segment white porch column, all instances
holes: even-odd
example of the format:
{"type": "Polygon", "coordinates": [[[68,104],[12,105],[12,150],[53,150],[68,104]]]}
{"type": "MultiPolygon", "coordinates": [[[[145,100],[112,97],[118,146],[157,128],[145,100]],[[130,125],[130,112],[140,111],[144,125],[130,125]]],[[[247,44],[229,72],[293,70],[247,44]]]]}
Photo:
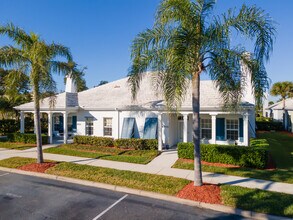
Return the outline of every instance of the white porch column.
{"type": "Polygon", "coordinates": [[[63,133],[64,137],[64,144],[66,144],[67,143],[68,133],[67,117],[68,116],[67,112],[64,112],[63,115],[63,125],[64,135],[63,133]]]}
{"type": "Polygon", "coordinates": [[[243,128],[244,126],[243,131],[244,145],[247,146],[249,146],[249,115],[248,113],[244,113],[243,118],[243,128]]]}
{"type": "Polygon", "coordinates": [[[52,130],[53,126],[53,122],[52,117],[53,119],[52,114],[53,116],[52,112],[48,112],[47,115],[48,113],[48,129],[49,143],[52,144],[53,142],[53,136],[52,132],[53,128],[52,130]]]}
{"type": "Polygon", "coordinates": [[[187,143],[185,142],[187,142],[188,134],[188,114],[183,114],[183,142],[187,143]]]}
{"type": "Polygon", "coordinates": [[[25,120],[24,113],[22,110],[20,113],[20,133],[24,133],[25,129],[25,120]]]}
{"type": "Polygon", "coordinates": [[[211,140],[212,144],[216,144],[216,118],[217,114],[209,114],[211,115],[212,129],[212,138],[211,140]]]}
{"type": "Polygon", "coordinates": [[[162,113],[158,113],[158,151],[162,151],[162,143],[163,145],[162,140],[162,113]]]}

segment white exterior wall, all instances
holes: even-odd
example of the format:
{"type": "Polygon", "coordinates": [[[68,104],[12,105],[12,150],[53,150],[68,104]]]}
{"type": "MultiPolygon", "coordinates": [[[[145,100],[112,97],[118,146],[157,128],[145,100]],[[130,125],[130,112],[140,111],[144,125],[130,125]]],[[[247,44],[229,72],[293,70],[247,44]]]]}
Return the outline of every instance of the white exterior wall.
{"type": "Polygon", "coordinates": [[[106,118],[112,118],[112,136],[110,137],[117,138],[118,138],[118,116],[117,111],[79,111],[77,114],[77,134],[80,135],[85,135],[85,121],[86,117],[92,117],[94,118],[93,123],[93,135],[96,136],[100,136],[100,137],[104,136],[103,131],[103,119],[106,118]]]}
{"type": "Polygon", "coordinates": [[[283,110],[273,110],[273,118],[276,120],[283,122],[283,110]]]}
{"type": "MultiPolygon", "coordinates": [[[[103,124],[104,118],[112,118],[112,137],[116,139],[120,137],[123,125],[123,120],[130,117],[135,118],[134,137],[137,138],[143,138],[145,119],[149,117],[157,118],[159,112],[155,111],[114,111],[79,111],[77,114],[77,135],[85,135],[85,121],[86,117],[94,117],[93,125],[94,123],[93,135],[103,137],[103,124]]],[[[175,145],[180,142],[179,137],[179,123],[177,114],[162,113],[162,136],[163,146],[171,147],[175,145]]],[[[192,143],[192,114],[188,114],[188,130],[187,141],[192,143]]],[[[253,110],[252,109],[249,118],[251,126],[249,126],[250,132],[250,137],[254,137],[253,127],[255,127],[253,110]]],[[[216,118],[237,119],[242,115],[221,114],[217,114],[216,118]]],[[[228,143],[228,141],[221,141],[217,140],[215,144],[234,144],[232,143],[228,143]]],[[[212,117],[207,113],[200,116],[202,118],[210,118],[212,117]]],[[[205,140],[205,143],[212,143],[212,140],[205,140]]],[[[243,142],[238,142],[239,145],[243,145],[243,142]]]]}

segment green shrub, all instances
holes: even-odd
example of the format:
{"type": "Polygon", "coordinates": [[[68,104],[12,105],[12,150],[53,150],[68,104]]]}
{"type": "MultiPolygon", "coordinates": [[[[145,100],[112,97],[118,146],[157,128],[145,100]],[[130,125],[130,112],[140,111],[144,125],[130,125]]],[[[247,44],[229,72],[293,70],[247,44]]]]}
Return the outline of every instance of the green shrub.
{"type": "Polygon", "coordinates": [[[252,139],[254,138],[250,139],[250,146],[253,147],[268,147],[269,145],[268,141],[265,139],[252,139]]]}
{"type": "Polygon", "coordinates": [[[118,148],[126,149],[147,150],[157,150],[158,145],[158,141],[155,139],[133,139],[135,138],[127,139],[118,139],[114,140],[113,138],[104,137],[86,136],[76,135],[78,136],[74,136],[74,143],[79,144],[85,144],[104,147],[112,147],[114,146],[118,148]]]}
{"type": "Polygon", "coordinates": [[[14,133],[15,132],[19,131],[19,127],[20,127],[19,121],[12,119],[2,119],[4,120],[0,120],[0,134],[14,133]]]}
{"type": "MultiPolygon", "coordinates": [[[[17,133],[16,133],[9,133],[11,134],[7,134],[7,140],[11,142],[28,143],[32,144],[36,144],[36,135],[34,134],[17,133]]],[[[42,134],[42,144],[48,144],[48,136],[42,134]]]]}
{"type": "Polygon", "coordinates": [[[114,145],[114,139],[109,137],[102,137],[88,136],[76,135],[78,136],[74,136],[74,143],[79,144],[87,144],[96,146],[105,147],[113,147],[114,145]]]}
{"type": "Polygon", "coordinates": [[[158,141],[155,139],[136,139],[133,138],[129,139],[116,139],[114,142],[114,146],[119,148],[128,149],[145,150],[157,150],[158,146],[158,141]]]}
{"type": "Polygon", "coordinates": [[[190,142],[188,143],[184,143],[182,142],[177,144],[178,152],[178,156],[179,158],[190,159],[194,159],[194,144],[190,142]]]}
{"type": "Polygon", "coordinates": [[[256,117],[256,122],[271,122],[272,120],[272,118],[261,116],[260,117],[256,117]]]}
{"type": "MultiPolygon", "coordinates": [[[[242,167],[261,168],[261,169],[265,168],[267,164],[268,152],[265,148],[248,147],[229,145],[221,145],[205,144],[201,144],[201,158],[203,161],[215,163],[222,163],[229,164],[238,165],[242,167]]],[[[186,159],[194,159],[194,155],[193,150],[194,150],[193,143],[178,143],[178,157],[186,159]]]]}
{"type": "Polygon", "coordinates": [[[256,125],[257,130],[268,131],[274,130],[279,131],[283,130],[283,127],[282,122],[270,121],[258,121],[257,120],[256,125]]]}

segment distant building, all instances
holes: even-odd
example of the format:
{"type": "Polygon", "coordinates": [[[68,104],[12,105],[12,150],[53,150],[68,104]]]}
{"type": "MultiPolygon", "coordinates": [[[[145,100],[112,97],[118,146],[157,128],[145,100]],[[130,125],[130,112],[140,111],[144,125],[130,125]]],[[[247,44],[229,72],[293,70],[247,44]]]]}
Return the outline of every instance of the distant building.
{"type": "Polygon", "coordinates": [[[278,102],[264,108],[265,109],[264,114],[265,117],[269,117],[274,119],[274,120],[282,122],[284,126],[284,129],[288,131],[293,132],[293,125],[292,127],[293,121],[293,98],[289,98],[285,100],[285,107],[284,109],[283,102],[283,101],[278,102]]]}

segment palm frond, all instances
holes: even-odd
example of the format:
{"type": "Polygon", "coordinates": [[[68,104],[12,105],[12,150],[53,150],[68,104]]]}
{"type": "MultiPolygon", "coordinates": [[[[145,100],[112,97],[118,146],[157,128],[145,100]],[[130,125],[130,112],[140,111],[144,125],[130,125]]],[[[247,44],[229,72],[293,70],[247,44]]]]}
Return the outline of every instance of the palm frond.
{"type": "Polygon", "coordinates": [[[64,46],[60,44],[57,44],[53,43],[49,45],[48,44],[48,48],[50,52],[51,57],[54,58],[58,56],[65,57],[68,61],[72,61],[73,60],[72,55],[69,48],[64,46]]]}
{"type": "Polygon", "coordinates": [[[16,44],[21,46],[22,47],[27,47],[31,45],[33,43],[30,37],[25,31],[20,28],[15,26],[11,23],[9,23],[4,26],[0,26],[0,34],[5,35],[6,35],[16,43],[16,44]]]}

